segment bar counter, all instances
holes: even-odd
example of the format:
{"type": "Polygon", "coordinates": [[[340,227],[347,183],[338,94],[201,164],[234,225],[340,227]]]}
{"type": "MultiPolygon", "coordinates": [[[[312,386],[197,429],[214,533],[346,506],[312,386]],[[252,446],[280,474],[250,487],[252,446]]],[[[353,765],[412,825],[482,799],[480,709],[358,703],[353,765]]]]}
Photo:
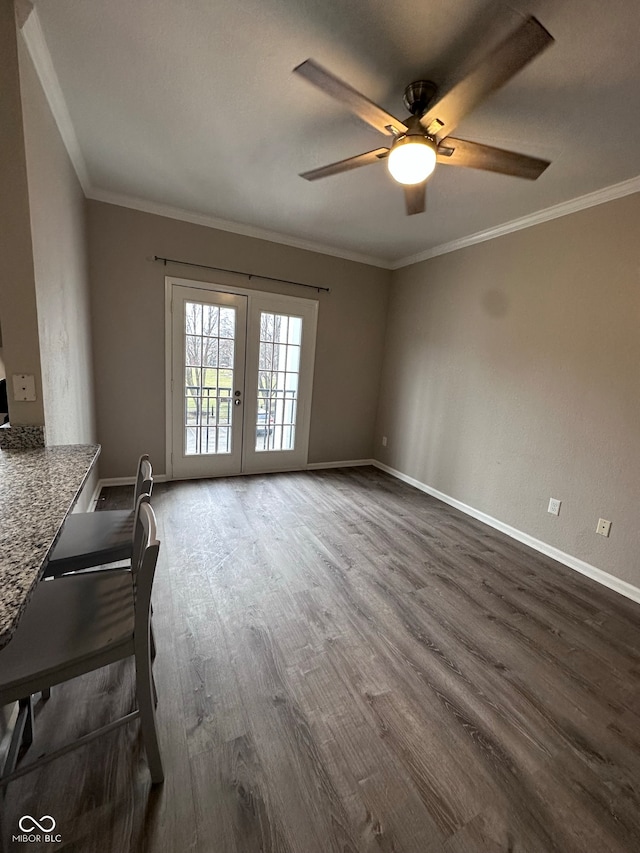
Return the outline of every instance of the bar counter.
{"type": "Polygon", "coordinates": [[[100,452],[100,445],[66,445],[20,450],[0,450],[0,649],[10,640],[29,599],[45,568],[48,556],[68,513],[72,510],[100,452]]]}

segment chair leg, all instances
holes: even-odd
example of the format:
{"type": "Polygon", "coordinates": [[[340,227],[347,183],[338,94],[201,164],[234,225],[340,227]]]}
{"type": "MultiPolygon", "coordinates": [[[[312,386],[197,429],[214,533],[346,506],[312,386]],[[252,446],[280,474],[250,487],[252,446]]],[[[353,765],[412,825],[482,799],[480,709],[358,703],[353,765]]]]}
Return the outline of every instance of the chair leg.
{"type": "Polygon", "coordinates": [[[164,776],[158,740],[155,713],[155,706],[156,696],[148,645],[145,654],[136,654],[136,689],[138,706],[140,714],[141,730],[151,776],[152,782],[158,784],[164,782],[164,776]]]}
{"type": "MultiPolygon", "coordinates": [[[[20,754],[22,748],[27,748],[32,744],[33,738],[33,704],[32,695],[19,700],[18,704],[19,710],[4,763],[0,771],[0,776],[3,777],[12,773],[16,768],[20,754]]],[[[7,788],[2,788],[2,797],[3,797],[7,788]]]]}
{"type": "Polygon", "coordinates": [[[22,738],[23,746],[28,747],[33,743],[34,727],[33,702],[33,697],[29,696],[28,698],[20,700],[19,705],[22,710],[23,708],[26,714],[22,738]]]}

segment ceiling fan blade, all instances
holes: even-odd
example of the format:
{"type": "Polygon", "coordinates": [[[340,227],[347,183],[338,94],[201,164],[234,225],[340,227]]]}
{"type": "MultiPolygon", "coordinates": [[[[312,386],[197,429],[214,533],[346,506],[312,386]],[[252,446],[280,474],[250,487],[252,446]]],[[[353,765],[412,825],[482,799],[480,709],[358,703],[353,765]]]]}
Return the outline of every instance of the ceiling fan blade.
{"type": "Polygon", "coordinates": [[[322,91],[345,105],[354,113],[366,122],[382,133],[388,135],[397,135],[406,132],[407,128],[405,124],[378,106],[349,85],[338,78],[310,58],[295,68],[294,72],[299,74],[322,91]]]}
{"type": "Polygon", "coordinates": [[[358,167],[367,165],[386,158],[389,153],[389,148],[380,148],[349,158],[348,158],[329,165],[305,172],[300,174],[300,176],[310,181],[341,173],[358,167]]]}
{"type": "Polygon", "coordinates": [[[426,210],[426,180],[418,184],[403,186],[407,215],[412,215],[421,213],[426,210]]]}
{"type": "Polygon", "coordinates": [[[449,135],[466,115],[491,93],[503,85],[537,55],[555,40],[534,17],[529,17],[486,57],[461,81],[450,90],[422,116],[421,123],[427,132],[438,140],[449,135]]]}
{"type": "Polygon", "coordinates": [[[447,137],[439,144],[437,152],[437,163],[481,169],[533,180],[537,179],[550,164],[548,161],[509,151],[473,142],[447,137]]]}

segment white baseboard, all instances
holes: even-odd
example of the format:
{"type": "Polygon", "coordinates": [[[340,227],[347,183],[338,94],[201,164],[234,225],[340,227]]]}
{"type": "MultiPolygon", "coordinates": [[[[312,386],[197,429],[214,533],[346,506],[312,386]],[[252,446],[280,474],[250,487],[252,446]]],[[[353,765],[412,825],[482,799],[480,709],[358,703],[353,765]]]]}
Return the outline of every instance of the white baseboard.
{"type": "MultiPolygon", "coordinates": [[[[129,477],[107,478],[99,480],[98,488],[125,485],[131,485],[135,484],[136,478],[133,476],[129,477]]],[[[153,478],[154,482],[162,483],[168,481],[169,478],[163,474],[158,474],[154,473],[153,478]]]]}
{"type": "MultiPolygon", "coordinates": [[[[92,500],[98,500],[100,492],[103,487],[107,487],[127,485],[134,485],[136,481],[136,476],[131,476],[129,477],[107,478],[99,480],[93,494],[92,500]]],[[[170,479],[164,474],[154,474],[153,475],[154,482],[159,483],[167,482],[170,479]]]]}
{"type": "Polygon", "coordinates": [[[308,463],[306,467],[309,470],[331,469],[336,468],[369,466],[377,464],[371,459],[361,459],[359,460],[351,460],[328,462],[308,463]]]}
{"type": "MultiPolygon", "coordinates": [[[[358,460],[352,460],[331,462],[311,463],[307,464],[304,468],[288,468],[265,472],[260,473],[287,473],[292,471],[326,469],[348,467],[370,466],[376,464],[372,459],[362,459],[358,460]]],[[[131,485],[135,483],[135,477],[116,477],[114,478],[106,478],[99,480],[92,496],[92,504],[98,501],[100,491],[104,487],[111,487],[116,486],[131,485]]],[[[174,480],[165,474],[158,475],[154,474],[154,481],[158,483],[170,482],[174,480]]],[[[211,475],[206,475],[205,479],[212,479],[211,475]]],[[[248,476],[257,472],[247,472],[248,476]]],[[[175,478],[176,482],[180,478],[175,478]]]]}
{"type": "Polygon", "coordinates": [[[634,601],[640,603],[640,588],[614,576],[590,564],[540,540],[429,486],[422,482],[376,460],[372,460],[370,464],[406,483],[453,507],[545,555],[634,601]]]}

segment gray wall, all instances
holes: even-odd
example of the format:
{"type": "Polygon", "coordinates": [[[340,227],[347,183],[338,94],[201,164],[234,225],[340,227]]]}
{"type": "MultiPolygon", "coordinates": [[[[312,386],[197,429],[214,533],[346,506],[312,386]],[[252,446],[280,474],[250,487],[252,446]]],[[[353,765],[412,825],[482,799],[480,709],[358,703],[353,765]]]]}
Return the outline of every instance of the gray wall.
{"type": "Polygon", "coordinates": [[[91,200],[88,204],[88,221],[98,435],[102,444],[101,473],[104,478],[131,475],[140,452],[149,452],[159,473],[165,468],[165,275],[211,281],[300,296],[318,296],[320,302],[309,452],[310,463],[371,458],[384,336],[390,271],[91,200]],[[154,254],[331,287],[331,294],[319,294],[292,286],[174,266],[165,267],[149,260],[154,254]]]}
{"type": "Polygon", "coordinates": [[[28,188],[34,267],[45,427],[47,444],[89,443],[95,440],[93,388],[84,196],[25,46],[20,38],[19,51],[28,188]]]}
{"type": "Polygon", "coordinates": [[[640,195],[637,194],[402,269],[394,273],[374,456],[383,462],[495,518],[640,587],[640,301],[640,195]],[[609,540],[594,533],[599,516],[614,522],[609,540]],[[559,518],[546,513],[550,496],[563,500],[559,518]],[[381,447],[381,435],[388,435],[388,447],[381,447]]]}

